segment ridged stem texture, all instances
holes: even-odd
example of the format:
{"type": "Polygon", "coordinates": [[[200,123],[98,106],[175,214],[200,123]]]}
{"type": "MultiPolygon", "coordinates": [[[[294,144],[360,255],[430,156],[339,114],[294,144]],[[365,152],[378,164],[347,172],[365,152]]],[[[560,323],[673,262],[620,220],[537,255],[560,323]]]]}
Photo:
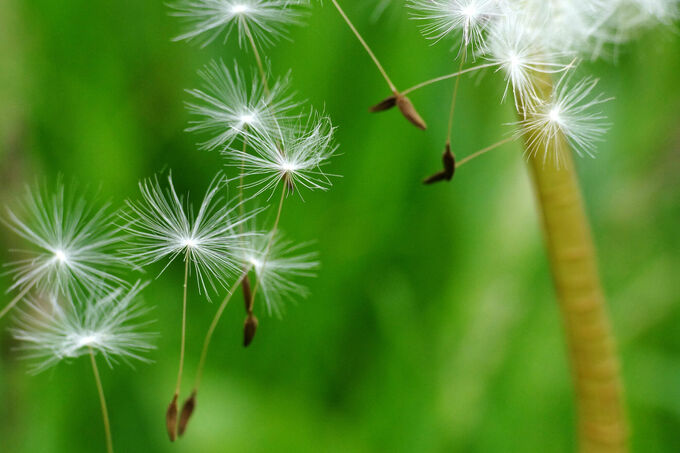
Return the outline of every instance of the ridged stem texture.
{"type": "MultiPolygon", "coordinates": [[[[528,149],[530,171],[542,220],[549,261],[563,323],[572,371],[577,407],[579,442],[579,451],[585,453],[628,453],[628,431],[620,366],[610,320],[597,266],[596,253],[570,148],[563,136],[549,145],[552,149],[542,150],[528,149]],[[560,156],[560,166],[545,160],[543,152],[556,153],[560,156]]],[[[546,100],[550,94],[552,85],[548,76],[536,75],[542,78],[537,84],[546,100]]],[[[532,113],[526,112],[528,119],[532,113]]]]}

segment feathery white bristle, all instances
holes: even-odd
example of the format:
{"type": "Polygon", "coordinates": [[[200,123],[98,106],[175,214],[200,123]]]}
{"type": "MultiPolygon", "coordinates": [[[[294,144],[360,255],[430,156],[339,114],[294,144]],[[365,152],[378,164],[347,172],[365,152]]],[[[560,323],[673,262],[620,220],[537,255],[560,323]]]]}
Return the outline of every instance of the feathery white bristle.
{"type": "Polygon", "coordinates": [[[238,258],[245,235],[238,232],[239,226],[255,215],[257,211],[253,211],[240,215],[238,203],[227,203],[219,194],[223,184],[223,176],[218,174],[210,185],[201,203],[197,212],[176,192],[171,175],[168,176],[168,186],[163,190],[157,178],[140,182],[141,201],[128,201],[129,210],[122,214],[127,223],[126,228],[132,238],[127,251],[131,259],[141,265],[146,265],[167,259],[166,267],[179,256],[182,260],[187,258],[195,274],[199,288],[204,294],[209,295],[209,289],[217,291],[217,284],[224,287],[229,276],[240,271],[238,258]]]}
{"type": "Polygon", "coordinates": [[[609,99],[599,95],[592,95],[598,81],[590,78],[584,78],[570,87],[568,77],[563,77],[554,89],[550,100],[542,103],[524,120],[518,123],[520,127],[519,133],[526,135],[528,152],[533,155],[544,153],[544,161],[553,160],[556,165],[560,165],[562,157],[559,153],[562,148],[559,142],[564,137],[579,155],[594,155],[595,145],[607,130],[606,117],[595,108],[609,99]]]}
{"type": "Polygon", "coordinates": [[[504,99],[511,89],[517,110],[521,112],[532,109],[540,100],[535,73],[557,73],[567,70],[571,65],[559,61],[561,56],[542,46],[539,33],[531,27],[525,23],[526,19],[511,14],[493,23],[490,27],[490,34],[487,40],[487,45],[483,50],[484,57],[490,62],[498,66],[503,73],[506,81],[506,87],[503,97],[504,99]]]}
{"type": "Polygon", "coordinates": [[[31,286],[46,293],[63,295],[73,292],[90,292],[125,284],[112,272],[129,264],[116,251],[121,241],[120,232],[114,225],[107,205],[97,208],[83,198],[75,196],[76,188],[67,191],[60,181],[54,193],[48,196],[46,187],[27,188],[25,200],[18,210],[8,209],[6,224],[30,245],[29,249],[14,250],[24,258],[5,264],[14,280],[8,290],[31,286]]]}
{"type": "Polygon", "coordinates": [[[244,267],[253,269],[258,280],[269,313],[280,317],[283,312],[283,301],[294,301],[298,298],[305,298],[308,292],[307,288],[296,281],[299,277],[315,277],[314,271],[319,265],[316,252],[303,252],[307,244],[300,244],[296,245],[289,241],[285,240],[280,232],[276,232],[273,238],[272,234],[260,236],[252,236],[243,254],[244,267]]]}
{"type": "Polygon", "coordinates": [[[220,37],[226,42],[235,28],[240,46],[251,38],[259,45],[270,45],[280,38],[286,36],[286,30],[288,26],[299,24],[304,12],[301,8],[306,2],[302,1],[280,0],[181,0],[171,6],[174,10],[172,14],[183,19],[186,23],[187,31],[174,39],[177,40],[198,40],[205,46],[220,37]]]}
{"type": "Polygon", "coordinates": [[[188,91],[196,100],[187,104],[190,112],[198,118],[191,121],[191,125],[187,130],[210,134],[211,138],[201,144],[201,148],[207,150],[222,149],[230,145],[234,139],[244,134],[246,130],[272,133],[277,121],[286,121],[296,118],[289,112],[298,105],[289,92],[287,78],[276,81],[267,91],[258,76],[248,80],[235,64],[233,72],[229,70],[223,62],[213,61],[199,73],[204,82],[202,88],[188,91]]]}
{"type": "Polygon", "coordinates": [[[138,282],[130,288],[120,288],[83,297],[59,296],[49,301],[38,299],[28,301],[17,317],[17,325],[12,330],[13,335],[20,343],[19,349],[24,351],[26,358],[35,362],[30,371],[37,373],[55,365],[60,361],[72,359],[88,354],[91,350],[95,353],[102,356],[110,366],[121,360],[128,362],[132,360],[149,361],[142,355],[155,348],[149,342],[155,335],[144,331],[149,323],[140,319],[149,311],[139,303],[138,295],[145,285],[138,282]]]}
{"type": "Polygon", "coordinates": [[[413,18],[426,22],[421,28],[424,35],[437,42],[446,37],[460,32],[462,39],[462,47],[471,50],[473,54],[478,49],[483,46],[484,30],[491,19],[499,13],[497,0],[410,0],[408,5],[413,11],[413,18]]]}
{"type": "Polygon", "coordinates": [[[292,125],[277,123],[277,127],[270,130],[248,132],[247,141],[249,150],[245,152],[239,149],[228,149],[223,153],[230,163],[243,169],[247,182],[244,187],[249,188],[257,188],[256,196],[264,192],[274,190],[279,183],[284,181],[296,189],[304,188],[311,190],[319,189],[324,190],[331,186],[329,176],[320,169],[335,152],[336,147],[333,141],[334,129],[328,117],[310,113],[310,121],[306,124],[296,124],[292,125]]]}

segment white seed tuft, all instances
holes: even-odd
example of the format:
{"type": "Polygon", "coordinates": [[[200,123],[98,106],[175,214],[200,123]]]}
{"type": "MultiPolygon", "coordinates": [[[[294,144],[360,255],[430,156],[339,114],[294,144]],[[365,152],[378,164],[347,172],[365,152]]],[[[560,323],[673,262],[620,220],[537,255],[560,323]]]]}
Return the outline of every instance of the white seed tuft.
{"type": "Polygon", "coordinates": [[[298,105],[293,100],[293,96],[289,93],[287,77],[279,80],[266,90],[259,77],[254,77],[249,82],[236,65],[233,71],[229,70],[224,63],[213,61],[199,73],[204,82],[201,89],[187,91],[196,99],[188,105],[189,110],[196,118],[187,130],[209,134],[211,138],[201,144],[201,148],[208,150],[223,149],[231,144],[234,139],[244,134],[246,130],[272,133],[277,121],[287,121],[295,117],[289,112],[298,105]]]}
{"type": "Polygon", "coordinates": [[[127,223],[126,228],[132,238],[127,252],[133,261],[145,266],[168,258],[167,266],[178,257],[188,260],[195,273],[199,289],[208,296],[210,290],[217,291],[217,284],[225,287],[227,277],[239,271],[239,255],[244,235],[238,232],[239,226],[255,215],[257,211],[239,214],[239,203],[228,203],[218,194],[223,185],[223,176],[218,174],[210,185],[197,212],[193,211],[191,205],[176,193],[171,175],[168,176],[168,186],[164,190],[160,185],[157,177],[140,183],[141,201],[128,201],[129,211],[122,214],[127,223]]]}
{"type": "Polygon", "coordinates": [[[586,78],[569,87],[569,77],[563,77],[553,91],[551,98],[537,106],[535,110],[524,120],[518,123],[520,127],[518,133],[525,136],[528,152],[532,155],[544,154],[544,161],[552,160],[559,167],[562,159],[561,153],[563,148],[560,144],[561,140],[566,139],[574,150],[580,155],[594,156],[595,146],[609,127],[605,122],[606,117],[595,108],[601,104],[611,99],[600,95],[592,95],[597,83],[596,79],[586,78]]]}
{"type": "Polygon", "coordinates": [[[35,361],[31,371],[37,373],[55,365],[60,361],[74,359],[91,352],[101,355],[109,365],[115,364],[119,359],[128,362],[135,360],[148,361],[142,355],[154,348],[150,342],[154,335],[144,331],[149,322],[141,319],[149,311],[139,303],[138,295],[145,285],[138,282],[128,289],[120,288],[85,297],[56,297],[50,300],[38,299],[29,301],[17,317],[17,326],[11,330],[15,338],[21,342],[19,349],[25,352],[26,358],[35,361]]]}
{"type": "Polygon", "coordinates": [[[300,244],[296,245],[286,240],[279,231],[272,239],[272,235],[252,236],[243,254],[244,267],[253,269],[258,280],[269,313],[281,317],[285,300],[294,302],[297,298],[306,297],[308,293],[307,288],[296,281],[299,277],[315,277],[314,271],[319,265],[316,252],[303,252],[308,244],[300,244]]]}
{"type": "Polygon", "coordinates": [[[295,189],[305,188],[311,190],[319,189],[325,190],[332,186],[328,175],[320,168],[326,164],[336,149],[333,139],[334,129],[328,117],[311,113],[309,123],[292,125],[277,123],[277,127],[263,132],[255,131],[247,134],[248,147],[250,152],[232,148],[223,152],[229,163],[244,169],[244,175],[248,181],[243,187],[250,188],[257,188],[256,196],[266,191],[273,191],[279,183],[284,182],[295,189]]]}
{"type": "Polygon", "coordinates": [[[9,289],[32,287],[52,295],[68,295],[72,293],[109,289],[124,283],[113,271],[129,264],[116,251],[121,242],[120,231],[113,226],[113,217],[107,206],[96,208],[84,198],[75,196],[76,188],[67,192],[60,181],[54,193],[49,195],[46,187],[27,188],[25,200],[18,210],[8,210],[6,224],[29,244],[30,248],[15,251],[24,258],[7,264],[9,274],[13,275],[13,282],[9,289]]]}
{"type": "Polygon", "coordinates": [[[175,38],[175,40],[198,40],[205,46],[221,36],[225,43],[235,28],[240,46],[252,38],[253,42],[259,45],[270,45],[280,38],[286,36],[287,26],[299,24],[304,11],[301,7],[305,5],[305,1],[281,0],[181,0],[172,5],[173,11],[172,15],[182,18],[186,24],[187,31],[175,38]]]}

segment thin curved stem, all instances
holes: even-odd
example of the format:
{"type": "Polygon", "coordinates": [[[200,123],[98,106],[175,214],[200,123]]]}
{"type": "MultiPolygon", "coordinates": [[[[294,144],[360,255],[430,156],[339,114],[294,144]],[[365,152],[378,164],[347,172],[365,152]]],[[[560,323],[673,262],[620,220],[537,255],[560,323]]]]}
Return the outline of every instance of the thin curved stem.
{"type": "Polygon", "coordinates": [[[462,166],[468,162],[478,157],[499,147],[507,143],[514,141],[516,137],[509,137],[505,139],[493,144],[474,153],[462,159],[456,163],[456,169],[462,166]]]}
{"type": "Polygon", "coordinates": [[[362,45],[373,61],[387,83],[391,91],[395,94],[399,93],[398,92],[395,86],[387,74],[385,70],[382,65],[366,42],[348,17],[340,6],[336,0],[332,0],[332,2],[351,30],[362,45]]]}
{"type": "Polygon", "coordinates": [[[496,65],[496,63],[488,63],[484,64],[465,69],[460,71],[430,79],[413,86],[401,92],[402,95],[406,95],[412,92],[420,89],[426,86],[443,81],[466,74],[472,72],[486,68],[492,67],[496,65]]]}
{"type": "Polygon", "coordinates": [[[106,438],[107,450],[108,453],[113,453],[113,446],[108,411],[105,397],[94,353],[90,346],[89,352],[92,368],[98,391],[100,402],[102,415],[106,438]]]}
{"type": "Polygon", "coordinates": [[[232,296],[247,274],[248,270],[246,268],[239,278],[230,289],[227,295],[220,305],[213,319],[205,337],[196,375],[194,386],[194,393],[197,393],[201,382],[207,354],[212,337],[224,311],[232,296]]]}
{"type": "MultiPolygon", "coordinates": [[[[458,90],[459,89],[460,77],[456,77],[450,107],[448,122],[447,135],[447,139],[446,143],[450,145],[452,132],[453,122],[458,90]]],[[[459,65],[458,72],[461,72],[462,68],[464,62],[465,54],[463,54],[459,65]]]]}
{"type": "Polygon", "coordinates": [[[10,302],[3,309],[0,313],[0,320],[25,296],[36,283],[35,281],[25,286],[23,290],[10,302]]]}
{"type": "Polygon", "coordinates": [[[249,27],[244,23],[244,28],[254,54],[265,92],[266,96],[269,97],[270,93],[266,72],[261,58],[252,34],[249,27]]]}
{"type": "MultiPolygon", "coordinates": [[[[242,219],[245,214],[244,197],[244,186],[245,164],[245,156],[247,148],[248,137],[247,132],[247,125],[244,126],[243,143],[243,156],[241,162],[240,172],[239,177],[239,213],[242,219]]],[[[244,223],[240,221],[239,228],[242,234],[244,230],[244,223]]]]}
{"type": "Polygon", "coordinates": [[[185,266],[183,290],[182,326],[181,327],[181,340],[180,355],[179,368],[175,392],[175,396],[179,395],[183,371],[185,351],[186,329],[187,296],[188,276],[190,256],[188,248],[185,257],[185,266]]]}
{"type": "MultiPolygon", "coordinates": [[[[263,268],[266,264],[267,260],[269,256],[270,250],[277,232],[280,220],[286,192],[287,188],[285,182],[283,183],[282,193],[278,207],[277,215],[274,223],[272,228],[271,235],[268,242],[264,255],[262,263],[263,268]]],[[[254,303],[257,292],[260,285],[260,279],[257,279],[254,287],[252,292],[250,310],[252,313],[252,307],[254,303]]]]}

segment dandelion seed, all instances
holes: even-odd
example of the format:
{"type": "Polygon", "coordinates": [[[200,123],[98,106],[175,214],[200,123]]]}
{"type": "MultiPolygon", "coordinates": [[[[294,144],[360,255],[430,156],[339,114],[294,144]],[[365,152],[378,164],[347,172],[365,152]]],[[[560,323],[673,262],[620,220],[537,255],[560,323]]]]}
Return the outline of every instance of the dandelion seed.
{"type": "Polygon", "coordinates": [[[410,0],[408,6],[415,11],[414,19],[428,22],[422,28],[423,34],[436,42],[459,31],[462,35],[462,46],[475,51],[483,46],[484,38],[484,31],[491,19],[499,14],[497,0],[410,0]]]}
{"type": "Polygon", "coordinates": [[[97,209],[83,198],[75,196],[75,189],[67,193],[63,185],[58,182],[55,193],[49,195],[46,188],[26,189],[26,198],[19,210],[8,210],[6,224],[17,234],[31,245],[32,249],[15,251],[24,257],[7,265],[14,281],[8,290],[37,288],[40,292],[61,296],[112,288],[125,283],[111,272],[130,263],[115,253],[121,241],[118,229],[113,226],[112,218],[107,205],[97,209]]]}
{"type": "Polygon", "coordinates": [[[533,28],[524,23],[527,19],[511,14],[495,22],[490,28],[490,32],[486,47],[482,51],[486,59],[492,63],[498,65],[505,75],[506,87],[503,98],[507,97],[508,91],[512,88],[516,109],[521,112],[531,108],[540,101],[540,87],[536,85],[537,81],[534,73],[555,73],[562,72],[570,68],[572,64],[563,64],[558,62],[562,55],[552,52],[541,44],[540,37],[533,28]]]}
{"type": "Polygon", "coordinates": [[[144,331],[149,323],[141,320],[149,311],[140,304],[138,297],[140,292],[146,285],[138,282],[128,289],[121,287],[113,290],[86,296],[51,296],[51,300],[37,299],[27,302],[26,307],[22,309],[17,319],[17,326],[11,330],[15,338],[21,342],[20,348],[28,359],[35,362],[30,371],[38,373],[63,361],[68,361],[90,353],[90,349],[99,355],[111,366],[121,360],[128,363],[133,360],[148,361],[143,354],[155,348],[150,342],[154,335],[144,331]]]}
{"type": "Polygon", "coordinates": [[[136,202],[128,201],[129,211],[122,215],[127,222],[126,229],[132,237],[132,242],[127,252],[132,260],[144,266],[167,259],[166,267],[179,256],[185,256],[193,268],[200,291],[209,296],[210,290],[217,291],[217,284],[225,286],[227,277],[233,272],[238,272],[238,255],[243,237],[238,231],[238,226],[256,214],[251,212],[241,216],[238,212],[238,204],[228,203],[218,195],[223,183],[221,174],[212,181],[196,213],[192,211],[190,204],[176,192],[171,175],[168,175],[168,188],[162,189],[157,178],[139,183],[143,200],[136,202]]]}
{"type": "Polygon", "coordinates": [[[520,127],[518,134],[523,134],[526,138],[528,152],[533,155],[544,153],[544,161],[551,159],[559,166],[562,158],[559,154],[549,155],[548,149],[560,150],[559,141],[564,137],[578,154],[593,156],[596,143],[607,130],[609,126],[603,121],[607,118],[600,112],[594,111],[595,107],[610,100],[599,94],[592,97],[592,93],[598,82],[596,79],[585,78],[572,86],[568,86],[568,77],[563,77],[553,91],[551,98],[547,101],[537,106],[535,111],[524,120],[517,123],[520,127]]]}
{"type": "Polygon", "coordinates": [[[129,252],[132,259],[143,264],[150,264],[164,259],[168,259],[167,268],[180,254],[185,259],[183,287],[181,335],[179,369],[174,395],[166,413],[166,422],[170,440],[174,441],[177,434],[177,402],[182,380],[186,334],[187,289],[190,264],[193,268],[199,289],[209,296],[208,289],[217,290],[216,283],[225,286],[229,272],[239,272],[238,263],[240,245],[245,235],[237,232],[239,226],[257,213],[237,213],[240,204],[229,205],[217,194],[222,187],[223,178],[219,173],[211,183],[197,213],[176,192],[170,174],[168,178],[168,189],[162,190],[157,178],[139,184],[143,199],[139,202],[128,202],[130,211],[123,216],[129,222],[126,227],[135,240],[134,247],[129,252]]]}
{"type": "Polygon", "coordinates": [[[308,124],[292,126],[279,123],[275,133],[248,133],[247,138],[253,154],[237,149],[227,149],[224,154],[228,161],[243,168],[245,177],[254,180],[245,184],[245,188],[258,187],[256,196],[266,191],[274,189],[282,181],[295,190],[301,187],[312,190],[317,189],[326,190],[331,184],[328,175],[321,170],[321,166],[327,163],[336,150],[333,140],[334,129],[328,116],[311,115],[308,124]]]}
{"type": "Polygon", "coordinates": [[[225,43],[235,28],[240,46],[247,39],[251,39],[261,45],[270,45],[280,38],[286,36],[286,30],[288,26],[299,24],[304,11],[300,8],[307,2],[288,0],[182,0],[170,6],[174,9],[172,15],[182,18],[187,26],[187,31],[174,39],[177,40],[197,40],[202,41],[204,47],[222,35],[225,43]]]}
{"type": "Polygon", "coordinates": [[[46,303],[40,300],[29,302],[27,307],[19,316],[17,326],[13,331],[14,337],[22,343],[20,347],[35,364],[30,371],[38,373],[62,361],[69,361],[84,355],[89,355],[99,395],[106,438],[107,452],[113,453],[113,444],[106,401],[96,361],[96,355],[102,356],[110,367],[119,360],[129,363],[135,360],[148,361],[143,355],[154,348],[150,341],[154,335],[145,331],[146,326],[150,323],[140,320],[148,311],[138,303],[138,295],[145,285],[138,282],[130,288],[119,288],[90,295],[83,299],[55,296],[59,300],[46,303]]]}
{"type": "Polygon", "coordinates": [[[201,148],[207,150],[221,149],[230,145],[234,139],[245,134],[247,130],[271,134],[275,133],[276,121],[286,121],[296,118],[289,112],[298,105],[289,92],[287,77],[276,82],[272,87],[265,89],[259,76],[248,82],[236,65],[231,72],[224,63],[213,61],[199,73],[205,85],[200,89],[187,91],[195,98],[196,102],[188,103],[189,112],[199,118],[193,121],[187,131],[203,132],[212,135],[210,139],[201,144],[201,148]]]}
{"type": "Polygon", "coordinates": [[[280,233],[275,235],[252,236],[243,257],[245,267],[253,270],[258,280],[258,285],[261,289],[269,314],[281,316],[283,308],[283,302],[287,300],[293,300],[297,297],[306,297],[309,290],[295,280],[300,277],[314,277],[313,271],[319,266],[316,252],[303,252],[307,244],[296,245],[286,240],[280,233]]]}

